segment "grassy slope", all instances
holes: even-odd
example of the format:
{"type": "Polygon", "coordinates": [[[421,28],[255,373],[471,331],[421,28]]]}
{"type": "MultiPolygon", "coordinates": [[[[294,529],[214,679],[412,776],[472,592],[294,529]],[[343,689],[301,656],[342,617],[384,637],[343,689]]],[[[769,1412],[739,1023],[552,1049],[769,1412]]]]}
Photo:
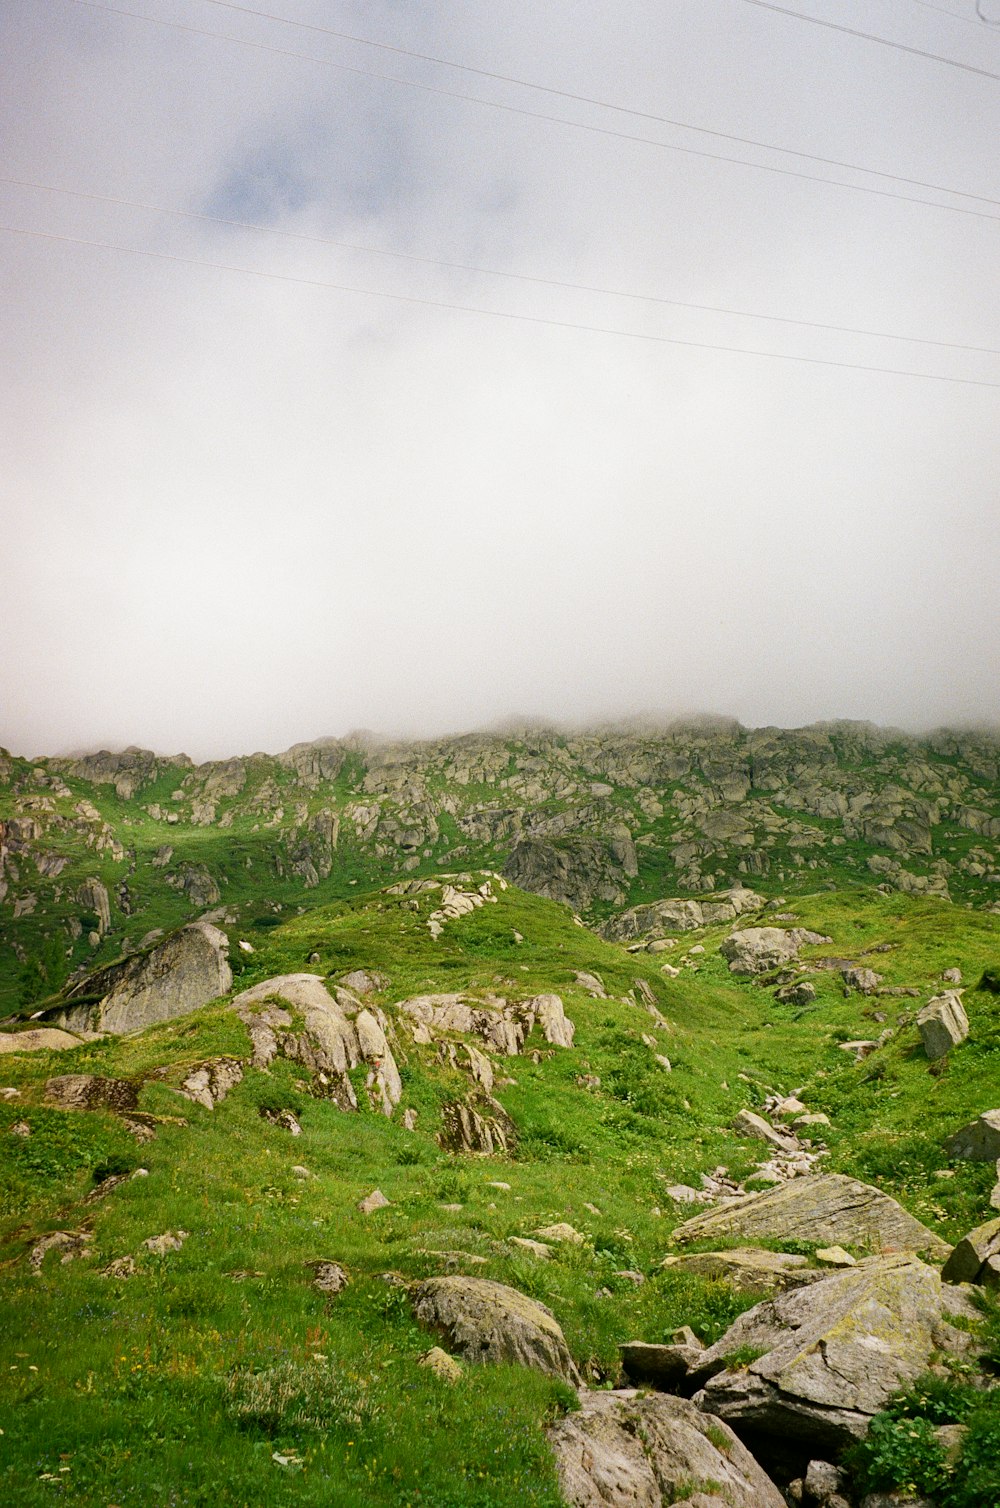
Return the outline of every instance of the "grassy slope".
{"type": "MultiPolygon", "coordinates": [[[[384,894],[311,912],[263,934],[239,985],[319,959],[317,973],[376,966],[391,978],[384,1006],[424,989],[492,989],[513,999],[554,988],[577,1027],[575,1046],[509,1061],[514,1084],[497,1091],[522,1133],[514,1159],[446,1157],[434,1143],[441,1101],[470,1084],[400,1034],[405,1103],[420,1111],[416,1133],[367,1111],[351,1117],[302,1093],[298,1071],[279,1061],[268,1075],[252,1074],[212,1113],[177,1098],[169,1089],[185,1065],[219,1053],[247,1053],[245,1031],[223,1004],[131,1038],[101,1041],[70,1052],[0,1059],[0,1082],[20,1087],[22,1099],[0,1105],[1,1311],[0,1500],[14,1504],[371,1504],[474,1508],[559,1502],[539,1420],[566,1402],[560,1385],[511,1369],[478,1369],[453,1389],[415,1365],[429,1341],[413,1325],[403,1293],[379,1275],[423,1276],[446,1270],[439,1250],[485,1257],[456,1268],[505,1281],[548,1302],[592,1381],[616,1376],[616,1343],[638,1335],[656,1341],[684,1322],[712,1341],[746,1302],[726,1287],[660,1269],[672,1228],[685,1214],[664,1198],[664,1182],[693,1181],[720,1162],[743,1177],[763,1154],[726,1129],[741,1106],[759,1104],[768,1089],[804,1088],[808,1106],[831,1114],[829,1167],[879,1182],[948,1239],[984,1218],[993,1169],[956,1164],[953,1178],[937,1179],[943,1137],[999,1098],[1000,997],[972,989],[966,996],[973,1032],[940,1077],[931,1076],[911,1026],[859,1066],[836,1045],[844,1037],[879,1035],[868,1013],[879,1008],[893,1025],[921,1002],[844,996],[839,974],[819,974],[820,998],[806,1011],[776,1004],[769,990],[732,980],[716,949],[727,928],[679,940],[674,963],[696,939],[707,948],[675,981],[659,972],[663,955],[631,955],[576,926],[567,909],[511,889],[432,941],[424,921],[436,898],[421,898],[422,915],[384,894]],[[163,1124],[154,1143],[139,1149],[111,1116],[61,1113],[41,1105],[46,1075],[76,1071],[148,1076],[142,1107],[189,1122],[163,1124]],[[29,1236],[87,1225],[94,1231],[94,1259],[63,1266],[53,1254],[35,1277],[24,1262],[29,1236]],[[646,978],[670,1026],[661,1033],[638,1005],[591,998],[572,982],[575,969],[597,970],[614,997],[646,978]],[[587,1240],[540,1264],[505,1243],[554,1220],[569,1220],[587,1240]],[[312,1289],[306,1261],[341,1260],[354,1281],[331,1302],[312,1289]],[[118,1162],[150,1172],[84,1207],[96,1167],[118,1162]],[[145,1237],[180,1227],[191,1233],[182,1251],[156,1258],[141,1251],[145,1237]],[[260,1106],[293,1108],[304,1128],[297,1140],[259,1118],[260,1106]],[[130,1282],[103,1278],[97,1269],[128,1252],[140,1269],[130,1282]],[[355,1204],[378,1185],[393,1204],[367,1219],[355,1204]],[[674,1071],[658,1066],[642,1034],[652,1032],[674,1071]],[[33,1127],[28,1140],[7,1134],[19,1118],[33,1127]],[[600,1075],[600,1090],[581,1089],[581,1074],[600,1075]],[[303,1183],[290,1172],[300,1162],[317,1176],[303,1183]],[[643,1272],[641,1288],[616,1271],[643,1272]]],[[[867,959],[891,983],[935,991],[943,968],[959,965],[971,985],[1000,955],[999,921],[934,900],[833,893],[789,903],[804,924],[833,935],[837,955],[892,942],[893,950],[867,959]]]]}

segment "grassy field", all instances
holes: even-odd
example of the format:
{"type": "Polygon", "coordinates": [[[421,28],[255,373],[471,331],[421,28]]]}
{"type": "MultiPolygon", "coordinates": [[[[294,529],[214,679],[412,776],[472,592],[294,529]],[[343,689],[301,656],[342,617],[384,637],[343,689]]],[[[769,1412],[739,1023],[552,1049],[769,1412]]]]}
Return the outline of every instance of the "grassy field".
{"type": "Polygon", "coordinates": [[[726,928],[685,935],[668,954],[629,953],[577,925],[566,907],[511,889],[432,939],[425,920],[437,900],[372,893],[256,929],[236,987],[303,968],[335,977],[356,966],[382,970],[389,982],[378,999],[392,1021],[395,1003],[421,991],[493,991],[512,1000],[554,990],[577,1028],[573,1048],[550,1047],[536,1031],[496,1092],[518,1128],[518,1148],[508,1159],[445,1155],[436,1142],[441,1106],[471,1083],[398,1027],[404,1105],[419,1113],[413,1133],[367,1108],[349,1115],[305,1092],[299,1067],[280,1060],[246,1078],[212,1113],[173,1092],[189,1065],[220,1054],[249,1056],[247,1033],[225,1000],[164,1026],[62,1052],[0,1058],[0,1082],[21,1092],[0,1105],[0,1429],[0,1501],[14,1505],[65,1503],[123,1508],[187,1505],[433,1505],[438,1508],[556,1505],[561,1500],[541,1425],[573,1402],[566,1386],[517,1368],[470,1368],[455,1387],[417,1365],[430,1340],[415,1326],[401,1281],[453,1270],[498,1279],[548,1303],[591,1386],[616,1382],[620,1341],[665,1339],[683,1323],[711,1343],[752,1299],[724,1285],[664,1269],[673,1227],[688,1214],[664,1190],[722,1165],[743,1179],[766,1155],[729,1129],[738,1110],[790,1089],[830,1116],[825,1167],[877,1183],[949,1241],[986,1218],[993,1167],[946,1162],[943,1138],[1000,1098],[1000,996],[976,985],[1000,960],[999,919],[932,899],[830,891],[787,902],[799,921],[835,940],[806,954],[866,957],[890,986],[918,988],[920,997],[846,995],[838,971],[816,973],[819,995],[808,1008],[777,1004],[770,989],[733,979],[717,950],[726,928]],[[162,1118],[154,1142],[139,1146],[113,1115],[60,1111],[44,1105],[45,1078],[77,1071],[141,1080],[140,1108],[162,1118]],[[972,1036],[933,1074],[911,1019],[949,967],[962,968],[972,1036]],[[540,1262],[509,1243],[553,1221],[569,1221],[585,1239],[540,1262]],[[33,1272],[26,1256],[42,1233],[88,1232],[91,1254],[64,1265],[55,1251],[33,1272]],[[335,1298],[316,1291],[308,1262],[340,1261],[352,1282],[335,1298]],[[893,1037],[860,1064],[838,1043],[889,1029],[893,1037]],[[298,1138],[262,1119],[261,1110],[291,1109],[303,1127],[298,1138]],[[142,1242],[178,1229],[188,1233],[180,1249],[153,1256],[142,1242]],[[655,992],[663,1028],[630,995],[640,978],[655,992]],[[578,969],[599,973],[610,999],[594,999],[574,981],[578,969]],[[137,1270],[128,1280],[101,1275],[109,1263],[130,1254],[137,1270]],[[368,1217],[356,1205],[377,1186],[391,1203],[368,1217]],[[102,1176],[142,1169],[92,1202],[102,1176]],[[682,970],[676,979],[660,972],[664,957],[682,970]]]}

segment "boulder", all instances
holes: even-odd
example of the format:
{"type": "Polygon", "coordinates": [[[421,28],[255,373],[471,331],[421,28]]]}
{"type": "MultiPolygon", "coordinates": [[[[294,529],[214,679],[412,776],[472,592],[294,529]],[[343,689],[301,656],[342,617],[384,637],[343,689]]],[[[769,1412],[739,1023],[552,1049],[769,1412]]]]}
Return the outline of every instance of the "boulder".
{"type": "Polygon", "coordinates": [[[796,1254],[769,1251],[761,1248],[738,1248],[727,1251],[698,1253],[684,1256],[668,1256],[662,1264],[678,1271],[691,1273],[705,1277],[722,1279],[738,1290],[764,1293],[796,1287],[819,1280],[824,1275],[810,1267],[806,1257],[796,1254]]]}
{"type": "Polygon", "coordinates": [[[948,1157],[977,1161],[1000,1161],[1000,1109],[993,1109],[984,1112],[975,1120],[950,1137],[944,1144],[948,1157]]]}
{"type": "Polygon", "coordinates": [[[83,1038],[55,1028],[37,1028],[32,1029],[0,1033],[0,1054],[31,1052],[36,1051],[59,1051],[81,1046],[83,1038]]]}
{"type": "Polygon", "coordinates": [[[965,1040],[969,1032],[969,1022],[958,991],[949,991],[928,1002],[916,1015],[916,1022],[927,1057],[932,1061],[945,1056],[950,1049],[965,1040]]]}
{"type": "Polygon", "coordinates": [[[619,1345],[623,1371],[629,1380],[637,1384],[647,1384],[661,1391],[674,1391],[682,1384],[690,1371],[698,1365],[704,1348],[701,1344],[691,1345],[681,1343],[661,1344],[633,1341],[619,1345]]]}
{"type": "Polygon", "coordinates": [[[418,1365],[428,1369],[443,1381],[453,1384],[461,1380],[464,1375],[462,1365],[440,1347],[434,1346],[418,1359],[418,1365]]]}
{"type": "Polygon", "coordinates": [[[225,1099],[230,1090],[242,1081],[244,1074],[243,1066],[239,1059],[222,1057],[194,1065],[187,1071],[178,1091],[184,1097],[210,1110],[225,1099]]]}
{"type": "Polygon", "coordinates": [[[343,1110],[357,1110],[357,1098],[349,1072],[364,1062],[371,1066],[366,1086],[371,1106],[390,1117],[402,1094],[402,1082],[386,1035],[387,1019],[376,1006],[365,1008],[345,988],[337,988],[335,1000],[319,975],[303,973],[275,976],[234,997],[232,1006],[248,1029],[254,1049],[253,1067],[264,1068],[278,1055],[302,1065],[312,1074],[312,1092],[318,1097],[332,1100],[343,1110]]]}
{"type": "Polygon", "coordinates": [[[730,973],[743,976],[753,976],[769,972],[796,959],[802,946],[831,943],[832,938],[801,928],[786,929],[771,927],[744,929],[733,933],[720,945],[720,953],[729,963],[730,973]]]}
{"type": "Polygon", "coordinates": [[[229,991],[233,981],[228,962],[228,940],[223,932],[206,922],[197,922],[176,931],[145,953],[138,953],[84,978],[67,993],[65,1005],[45,1013],[46,1021],[70,1031],[100,1031],[122,1034],[188,1014],[229,991]]]}
{"type": "Polygon", "coordinates": [[[845,986],[866,995],[874,994],[881,980],[881,976],[871,969],[863,966],[852,965],[841,970],[845,986]]]}
{"type": "Polygon", "coordinates": [[[656,1508],[683,1500],[691,1508],[784,1508],[784,1497],[725,1423],[698,1410],[688,1400],[661,1394],[646,1395],[628,1391],[582,1393],[579,1408],[549,1426],[548,1436],[554,1450],[562,1495],[570,1508],[656,1508]]]}
{"type": "Polygon", "coordinates": [[[942,1279],[952,1283],[997,1283],[1000,1279],[1000,1215],[973,1230],[961,1239],[953,1250],[942,1271],[942,1279]]]}
{"type": "Polygon", "coordinates": [[[619,942],[646,935],[657,936],[731,922],[746,912],[759,910],[766,904],[763,897],[749,889],[737,885],[731,889],[703,896],[699,899],[669,899],[630,908],[612,917],[598,929],[605,938],[619,942]]]}
{"type": "Polygon", "coordinates": [[[487,1279],[458,1276],[432,1278],[414,1285],[410,1292],[414,1315],[420,1324],[471,1363],[511,1363],[529,1367],[579,1386],[580,1378],[558,1324],[549,1308],[510,1287],[487,1279]]]}
{"type": "Polygon", "coordinates": [[[871,1186],[837,1173],[799,1177],[788,1183],[760,1193],[746,1195],[692,1217],[674,1231],[674,1240],[683,1243],[736,1236],[777,1240],[806,1240],[828,1245],[841,1244],[870,1249],[889,1248],[926,1252],[943,1260],[949,1252],[948,1245],[909,1214],[897,1202],[871,1186]]]}
{"type": "Polygon", "coordinates": [[[108,1110],[118,1113],[134,1111],[138,1104],[138,1086],[135,1082],[86,1074],[74,1074],[51,1078],[46,1082],[45,1095],[49,1102],[65,1109],[108,1110]]]}
{"type": "Polygon", "coordinates": [[[459,1153],[500,1154],[511,1152],[517,1143],[516,1128],[513,1121],[501,1104],[486,1093],[476,1093],[442,1106],[442,1129],[437,1138],[442,1150],[459,1153]]]}
{"type": "Polygon", "coordinates": [[[740,1136],[764,1141],[779,1150],[788,1151],[798,1150],[798,1143],[795,1137],[774,1128],[764,1118],[749,1110],[743,1110],[737,1115],[732,1127],[740,1136]]]}
{"type": "Polygon", "coordinates": [[[857,1266],[761,1304],[740,1316],[726,1334],[703,1354],[692,1380],[705,1382],[696,1402],[729,1421],[744,1438],[773,1437],[785,1442],[799,1441],[818,1453],[836,1452],[866,1432],[872,1416],[884,1408],[892,1394],[926,1371],[937,1352],[967,1353],[972,1345],[969,1334],[951,1324],[951,1318],[971,1319],[976,1312],[964,1291],[943,1285],[939,1273],[911,1255],[872,1257],[857,1266]]]}
{"type": "Polygon", "coordinates": [[[308,1261],[304,1264],[313,1274],[313,1285],[318,1291],[332,1296],[341,1292],[351,1282],[348,1273],[340,1263],[326,1259],[308,1261]]]}

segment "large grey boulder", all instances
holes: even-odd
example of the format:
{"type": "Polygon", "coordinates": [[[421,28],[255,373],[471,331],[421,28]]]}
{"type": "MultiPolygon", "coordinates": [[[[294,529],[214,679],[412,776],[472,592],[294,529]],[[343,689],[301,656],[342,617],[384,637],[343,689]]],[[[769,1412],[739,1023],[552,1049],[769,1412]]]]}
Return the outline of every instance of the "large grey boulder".
{"type": "Polygon", "coordinates": [[[942,1271],[942,1278],[948,1282],[957,1283],[1000,1284],[1000,1215],[970,1232],[956,1245],[942,1271]]]}
{"type": "Polygon", "coordinates": [[[46,1013],[46,1021],[69,1031],[100,1031],[121,1035],[190,1013],[229,991],[233,979],[228,960],[228,938],[219,929],[205,922],[195,922],[176,931],[144,953],[133,955],[88,976],[67,993],[67,1005],[46,1013]]]}
{"type": "Polygon", "coordinates": [[[59,1029],[42,1028],[0,1033],[0,1054],[31,1052],[43,1050],[52,1051],[64,1050],[81,1046],[85,1039],[59,1029]]]}
{"type": "Polygon", "coordinates": [[[47,1101],[62,1108],[92,1110],[106,1109],[118,1113],[125,1113],[137,1109],[139,1085],[134,1081],[109,1078],[88,1074],[72,1074],[50,1078],[45,1084],[45,1096],[47,1101]]]}
{"type": "Polygon", "coordinates": [[[928,1002],[917,1014],[916,1022],[927,1057],[932,1060],[943,1057],[955,1046],[965,1040],[969,1033],[969,1021],[958,991],[948,991],[928,1002]]]}
{"type": "Polygon", "coordinates": [[[747,1195],[696,1215],[674,1230],[674,1240],[683,1244],[733,1237],[780,1240],[804,1240],[826,1245],[839,1244],[877,1250],[886,1248],[922,1252],[944,1260],[950,1249],[946,1243],[904,1210],[895,1200],[868,1185],[838,1173],[802,1177],[761,1193],[747,1195]]]}
{"type": "Polygon", "coordinates": [[[972,1319],[976,1313],[964,1290],[943,1285],[938,1272],[910,1255],[872,1257],[852,1268],[766,1302],[743,1314],[717,1343],[703,1354],[692,1380],[704,1379],[704,1388],[695,1398],[701,1407],[729,1421],[744,1437],[770,1436],[807,1443],[811,1451],[835,1451],[865,1434],[872,1417],[884,1407],[891,1395],[927,1370],[936,1352],[964,1355],[972,1346],[969,1334],[950,1323],[953,1318],[972,1319]],[[740,1364],[729,1363],[742,1352],[740,1364]]]}
{"type": "Polygon", "coordinates": [[[945,1142],[945,1149],[949,1157],[977,1161],[997,1161],[1000,1157],[1000,1109],[992,1109],[982,1113],[977,1119],[954,1134],[945,1142]]]}
{"type": "Polygon", "coordinates": [[[554,1450],[562,1495],[571,1508],[663,1508],[682,1499],[689,1508],[784,1508],[784,1497],[727,1425],[698,1410],[686,1399],[660,1394],[643,1396],[632,1390],[582,1393],[579,1410],[568,1414],[549,1427],[548,1436],[554,1450]]]}
{"type": "Polygon", "coordinates": [[[253,1049],[253,1067],[264,1068],[278,1055],[301,1064],[311,1072],[313,1093],[332,1100],[345,1110],[357,1110],[357,1097],[349,1072],[365,1062],[369,1066],[366,1088],[372,1106],[390,1117],[403,1092],[399,1072],[385,1033],[389,1023],[378,1007],[365,1008],[344,988],[337,989],[335,998],[318,975],[305,973],[276,976],[238,994],[231,1003],[250,1033],[253,1049]]]}
{"type": "Polygon", "coordinates": [[[734,932],[720,945],[720,953],[728,962],[731,973],[741,976],[754,976],[769,972],[797,959],[801,946],[831,943],[832,938],[801,928],[758,927],[734,932]]]}
{"type": "Polygon", "coordinates": [[[410,1294],[413,1311],[419,1323],[441,1340],[447,1348],[458,1353],[471,1363],[514,1363],[553,1375],[579,1386],[580,1378],[561,1330],[551,1311],[544,1305],[507,1286],[490,1280],[458,1276],[431,1278],[413,1285],[410,1294]]]}

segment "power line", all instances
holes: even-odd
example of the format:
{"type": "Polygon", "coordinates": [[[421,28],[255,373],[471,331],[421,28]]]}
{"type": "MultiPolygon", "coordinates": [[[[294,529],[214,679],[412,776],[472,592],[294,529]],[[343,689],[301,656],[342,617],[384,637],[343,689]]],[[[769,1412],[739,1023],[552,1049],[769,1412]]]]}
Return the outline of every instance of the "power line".
{"type": "MultiPolygon", "coordinates": [[[[665,142],[640,135],[496,101],[367,69],[326,58],[140,13],[100,0],[69,0],[74,4],[200,37],[227,42],[248,49],[321,65],[358,76],[398,85],[426,94],[473,104],[502,113],[569,127],[608,138],[633,142],[680,154],[744,167],[768,173],[906,203],[918,204],[953,213],[994,221],[1000,217],[962,205],[948,204],[914,195],[900,194],[871,185],[849,183],[818,176],[800,170],[749,161],[743,158],[665,142]]],[[[946,192],[1000,206],[1000,201],[932,185],[935,191],[946,192]]],[[[875,174],[879,170],[857,169],[875,174]]]]}
{"type": "Polygon", "coordinates": [[[962,16],[944,6],[933,3],[933,0],[911,0],[911,2],[920,6],[925,9],[934,11],[955,21],[978,28],[981,23],[972,17],[962,16]]]}
{"type": "Polygon", "coordinates": [[[815,330],[877,338],[996,356],[1000,356],[1000,348],[990,348],[943,340],[902,335],[896,333],[760,313],[748,310],[706,304],[481,266],[288,230],[253,222],[164,206],[113,196],[56,186],[0,175],[0,183],[28,189],[179,218],[268,234],[284,239],[385,257],[407,262],[505,279],[517,282],[665,306],[759,320],[815,330]]]}
{"type": "Polygon", "coordinates": [[[1000,74],[969,64],[871,34],[821,18],[810,16],[776,3],[772,0],[743,0],[748,4],[861,39],[876,43],[917,57],[954,67],[960,70],[1000,82],[1000,74]]]}
{"type": "Polygon", "coordinates": [[[554,328],[622,338],[656,344],[833,368],[1000,390],[1000,382],[930,373],[732,346],[497,310],[273,272],[150,249],[0,224],[0,232],[55,243],[101,249],[203,269],[229,272],[276,282],[387,300],[410,305],[554,328]]]}
{"type": "Polygon", "coordinates": [[[316,24],[296,20],[268,11],[240,4],[235,0],[202,0],[207,4],[241,14],[432,64],[584,104],[673,128],[679,128],[725,141],[784,154],[824,165],[872,175],[910,186],[953,194],[1000,207],[999,200],[923,180],[911,178],[846,161],[712,129],[557,87],[459,62],[316,24]]]}

